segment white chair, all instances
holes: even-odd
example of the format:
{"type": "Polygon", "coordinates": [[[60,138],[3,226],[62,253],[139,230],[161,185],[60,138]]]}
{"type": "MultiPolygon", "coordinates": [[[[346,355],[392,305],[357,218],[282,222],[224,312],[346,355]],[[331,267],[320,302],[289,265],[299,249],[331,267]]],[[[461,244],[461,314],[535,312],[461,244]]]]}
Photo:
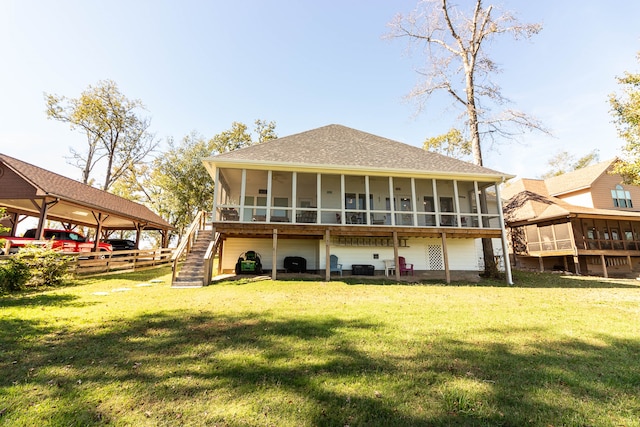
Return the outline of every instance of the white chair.
{"type": "Polygon", "coordinates": [[[384,260],[385,268],[385,276],[387,276],[387,277],[391,274],[395,274],[395,269],[396,269],[395,265],[395,261],[392,259],[387,259],[389,260],[384,260]]]}

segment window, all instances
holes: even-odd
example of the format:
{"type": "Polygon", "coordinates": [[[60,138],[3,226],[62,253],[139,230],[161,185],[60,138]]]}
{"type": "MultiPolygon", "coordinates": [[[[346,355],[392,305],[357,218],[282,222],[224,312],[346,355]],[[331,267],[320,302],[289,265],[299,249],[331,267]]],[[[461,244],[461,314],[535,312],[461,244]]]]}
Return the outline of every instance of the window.
{"type": "Polygon", "coordinates": [[[614,207],[627,208],[632,208],[633,206],[630,194],[630,192],[623,189],[622,185],[618,184],[615,189],[611,191],[614,207]]]}

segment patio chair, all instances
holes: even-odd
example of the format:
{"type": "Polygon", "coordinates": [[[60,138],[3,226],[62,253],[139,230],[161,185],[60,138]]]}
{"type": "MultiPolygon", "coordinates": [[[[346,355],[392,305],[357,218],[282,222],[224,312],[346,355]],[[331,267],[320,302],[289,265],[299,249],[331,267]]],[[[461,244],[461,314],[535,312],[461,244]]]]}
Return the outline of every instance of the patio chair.
{"type": "Polygon", "coordinates": [[[410,272],[412,276],[414,275],[414,271],[413,267],[414,267],[412,263],[406,263],[405,257],[399,256],[398,259],[400,274],[401,276],[404,273],[408,274],[410,272]]]}
{"type": "Polygon", "coordinates": [[[386,259],[388,260],[384,260],[385,268],[385,276],[387,276],[387,277],[391,274],[395,274],[395,269],[396,269],[395,265],[395,261],[392,259],[386,259]]]}
{"type": "Polygon", "coordinates": [[[338,263],[338,257],[335,255],[330,255],[330,273],[333,272],[339,272],[341,277],[342,277],[342,264],[338,263]]]}

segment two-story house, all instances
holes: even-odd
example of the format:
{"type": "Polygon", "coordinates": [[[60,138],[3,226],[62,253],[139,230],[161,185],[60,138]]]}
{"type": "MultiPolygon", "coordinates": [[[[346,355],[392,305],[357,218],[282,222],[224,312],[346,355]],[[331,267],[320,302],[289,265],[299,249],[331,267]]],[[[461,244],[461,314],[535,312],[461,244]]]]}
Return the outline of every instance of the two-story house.
{"type": "MultiPolygon", "coordinates": [[[[482,253],[476,241],[481,238],[497,239],[498,246],[506,245],[498,185],[513,176],[339,125],[330,125],[208,158],[202,161],[216,184],[213,205],[213,226],[223,243],[220,247],[220,271],[232,272],[239,256],[248,251],[258,252],[264,270],[271,270],[274,278],[278,270],[283,270],[286,256],[305,257],[307,270],[324,271],[328,281],[330,273],[330,255],[336,255],[346,274],[356,266],[369,266],[378,274],[401,274],[391,268],[397,266],[400,257],[413,265],[413,272],[419,276],[450,279],[458,274],[477,274],[482,268],[482,253]]],[[[506,274],[511,282],[510,269],[506,274]]]]}
{"type": "Polygon", "coordinates": [[[616,159],[614,159],[545,180],[535,179],[522,179],[508,183],[503,190],[504,212],[510,236],[511,246],[516,267],[540,270],[564,270],[579,274],[610,276],[636,276],[640,268],[640,187],[623,183],[622,177],[612,172],[616,159]]]}

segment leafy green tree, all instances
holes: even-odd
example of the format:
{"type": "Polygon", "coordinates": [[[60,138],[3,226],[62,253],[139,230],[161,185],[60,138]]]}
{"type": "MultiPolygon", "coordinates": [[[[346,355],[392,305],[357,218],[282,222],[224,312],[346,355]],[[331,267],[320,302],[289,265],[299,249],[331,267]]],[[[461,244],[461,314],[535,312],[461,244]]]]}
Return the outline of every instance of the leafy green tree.
{"type": "Polygon", "coordinates": [[[127,174],[135,164],[144,160],[158,145],[153,134],[149,132],[150,119],[139,116],[138,111],[145,108],[140,100],[129,100],[119,90],[115,82],[111,80],[99,81],[95,87],[90,86],[77,98],[68,98],[64,96],[45,94],[48,118],[54,119],[69,124],[72,129],[78,129],[86,135],[87,140],[86,151],[71,150],[70,164],[82,170],[82,183],[91,184],[95,179],[95,170],[98,164],[104,165],[101,175],[104,179],[101,189],[107,190],[117,181],[127,174]]]}
{"type": "Polygon", "coordinates": [[[255,126],[253,134],[248,129],[246,124],[239,122],[233,122],[230,129],[222,132],[214,136],[210,141],[212,149],[212,154],[228,152],[273,139],[277,138],[275,131],[275,121],[268,122],[259,119],[254,122],[255,126]]]}
{"type": "MultiPolygon", "coordinates": [[[[622,86],[621,93],[617,94],[616,93],[609,95],[609,101],[616,126],[619,134],[626,142],[622,149],[623,153],[621,161],[617,163],[615,171],[623,176],[628,183],[632,183],[636,185],[640,185],[640,73],[635,73],[625,72],[624,76],[617,78],[618,83],[622,86]]],[[[638,54],[638,60],[640,60],[640,54],[638,54]]]]}
{"type": "Polygon", "coordinates": [[[453,128],[446,133],[435,137],[425,139],[423,146],[423,148],[428,151],[436,152],[441,154],[460,159],[467,159],[471,154],[471,145],[470,141],[464,138],[462,133],[459,129],[453,128]]]}
{"type": "Polygon", "coordinates": [[[560,151],[547,162],[549,169],[540,177],[544,179],[560,175],[577,170],[598,162],[599,160],[599,149],[595,149],[576,160],[575,155],[570,154],[568,151],[560,151]]]}
{"type": "Polygon", "coordinates": [[[177,144],[172,138],[168,140],[169,149],[156,159],[149,165],[140,165],[131,174],[130,184],[141,183],[134,193],[160,215],[169,221],[177,230],[177,235],[181,236],[200,210],[210,210],[213,198],[214,182],[201,162],[203,158],[242,148],[276,138],[275,123],[256,119],[254,131],[250,132],[245,124],[233,121],[231,128],[220,133],[208,140],[195,131],[186,136],[177,144]]]}
{"type": "Polygon", "coordinates": [[[202,159],[211,155],[211,143],[195,132],[185,136],[177,145],[171,138],[168,142],[169,148],[162,156],[156,158],[149,173],[149,179],[144,187],[145,195],[155,211],[170,222],[177,230],[178,235],[182,235],[193,219],[198,211],[206,209],[210,206],[213,199],[213,181],[202,164],[202,159]]]}

